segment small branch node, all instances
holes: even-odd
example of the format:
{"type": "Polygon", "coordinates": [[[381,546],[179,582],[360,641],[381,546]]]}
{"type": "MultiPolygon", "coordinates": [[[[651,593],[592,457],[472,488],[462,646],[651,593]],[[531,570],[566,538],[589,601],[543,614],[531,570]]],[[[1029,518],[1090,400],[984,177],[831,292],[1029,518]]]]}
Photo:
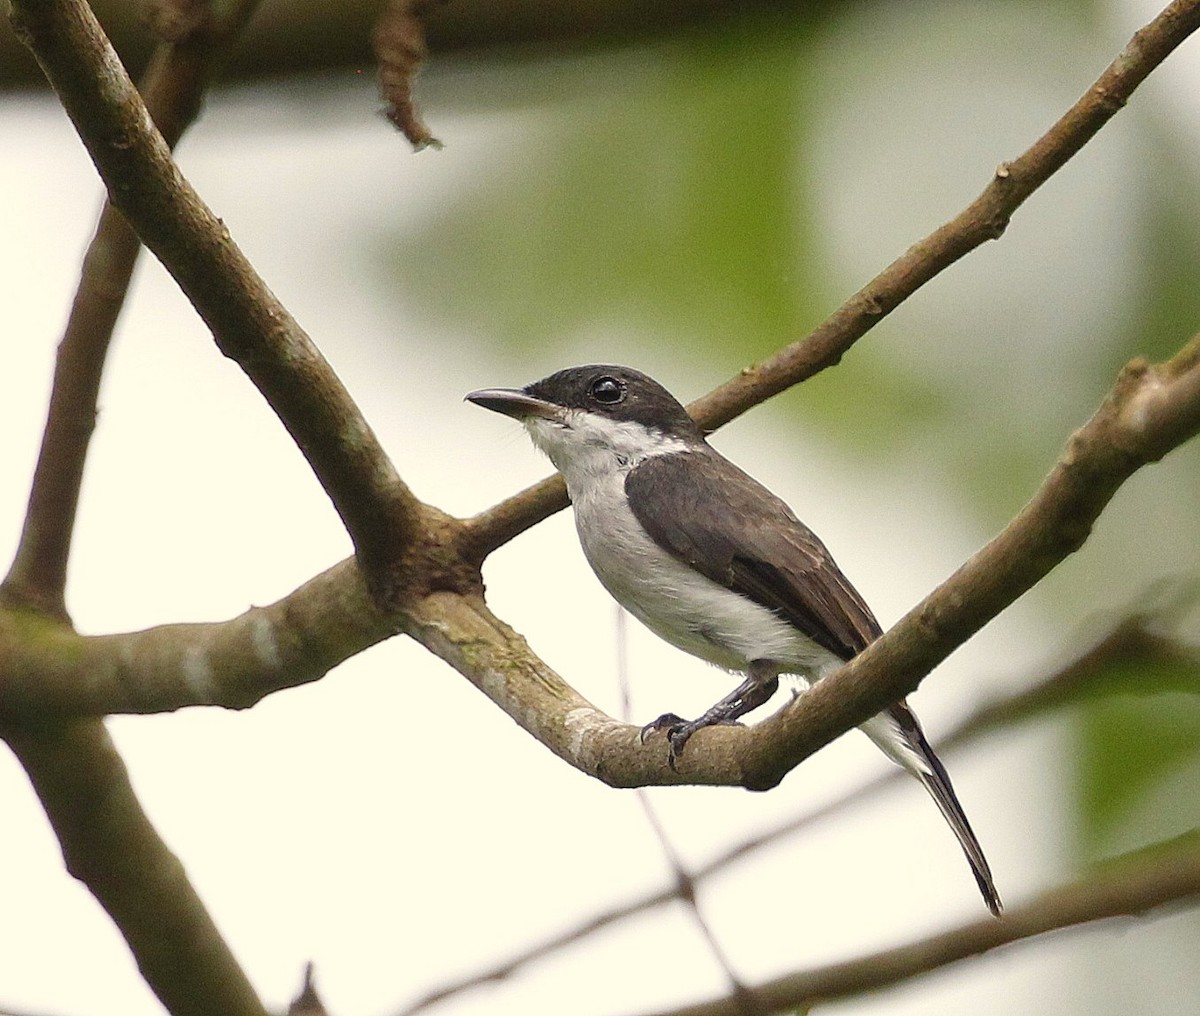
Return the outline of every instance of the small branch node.
{"type": "Polygon", "coordinates": [[[1095,85],[1092,90],[1092,95],[1100,106],[1111,113],[1115,113],[1126,105],[1128,99],[1125,95],[1114,92],[1102,85],[1095,85]]]}

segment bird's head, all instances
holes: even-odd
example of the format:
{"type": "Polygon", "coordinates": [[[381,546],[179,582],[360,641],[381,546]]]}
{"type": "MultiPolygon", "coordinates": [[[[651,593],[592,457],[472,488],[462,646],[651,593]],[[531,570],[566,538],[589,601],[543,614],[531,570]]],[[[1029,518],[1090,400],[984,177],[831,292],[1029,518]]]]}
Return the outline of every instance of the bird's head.
{"type": "Polygon", "coordinates": [[[654,379],[632,368],[614,365],[590,365],[564,369],[520,389],[485,389],[469,393],[465,399],[523,422],[535,444],[548,455],[555,466],[571,480],[571,473],[583,467],[593,469],[629,467],[652,455],[685,450],[704,441],[701,430],[678,401],[654,379]]]}

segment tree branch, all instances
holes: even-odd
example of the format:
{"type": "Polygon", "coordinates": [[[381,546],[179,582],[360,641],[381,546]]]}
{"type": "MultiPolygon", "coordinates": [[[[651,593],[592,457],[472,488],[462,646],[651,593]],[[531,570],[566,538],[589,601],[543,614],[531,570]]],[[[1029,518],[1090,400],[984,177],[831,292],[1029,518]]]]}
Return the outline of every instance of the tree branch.
{"type": "MultiPolygon", "coordinates": [[[[180,864],[153,829],[132,790],[124,764],[99,720],[53,723],[41,715],[33,725],[9,725],[13,717],[6,714],[4,736],[25,769],[59,839],[69,872],[85,883],[119,928],[151,989],[175,1016],[213,1012],[266,1016],[254,990],[213,923],[180,864]]],[[[95,418],[98,390],[114,326],[125,299],[141,244],[114,205],[106,201],[84,263],[79,287],[59,350],[48,415],[19,547],[0,594],[5,606],[0,625],[32,624],[48,635],[75,635],[66,623],[65,580],[83,470],[95,418]]],[[[198,113],[201,97],[221,53],[249,18],[257,0],[221,4],[191,4],[187,21],[170,24],[169,44],[157,47],[145,84],[147,109],[163,132],[163,144],[173,146],[198,113]]]]}
{"type": "Polygon", "coordinates": [[[933,666],[1084,543],[1093,522],[1128,475],[1200,430],[1200,335],[1172,360],[1154,367],[1138,361],[1126,368],[1100,410],[1072,438],[1054,470],[1015,521],[856,659],[754,728],[706,728],[673,770],[655,738],[642,745],[637,727],[619,722],[590,703],[531,652],[524,639],[492,614],[479,594],[442,590],[407,598],[395,612],[372,609],[353,560],[344,562],[277,603],[219,625],[174,625],[130,635],[79,638],[60,626],[13,612],[0,628],[13,676],[0,691],[0,707],[14,715],[33,715],[47,706],[70,712],[160,711],[190,704],[248,705],[272,690],[316,679],[337,663],[397,630],[407,633],[470,680],[525,729],[571,765],[614,786],[710,784],[766,789],[824,744],[915,689],[933,666]],[[120,662],[133,653],[144,670],[141,678],[120,662]]]}
{"type": "MultiPolygon", "coordinates": [[[[1193,694],[1200,694],[1200,649],[1151,630],[1162,616],[1139,612],[1123,620],[1081,656],[1018,693],[978,709],[953,728],[938,735],[939,752],[943,757],[987,734],[1044,715],[1048,711],[1076,703],[1086,692],[1104,689],[1106,676],[1119,666],[1189,671],[1190,680],[1179,686],[1193,694]]],[[[403,1010],[398,1016],[413,1016],[466,991],[507,979],[523,967],[577,943],[613,924],[680,899],[680,887],[675,879],[668,885],[589,917],[563,931],[536,942],[483,969],[435,987],[403,1010]]],[[[876,778],[834,800],[736,844],[688,873],[692,883],[699,883],[754,855],[757,851],[861,804],[909,777],[894,766],[876,778]]],[[[1128,689],[1134,693],[1157,694],[1164,688],[1160,682],[1143,682],[1128,689]]]]}
{"type": "MultiPolygon", "coordinates": [[[[126,296],[141,244],[123,216],[106,200],[93,238],[84,259],[80,281],[58,353],[47,418],[18,549],[0,594],[8,602],[31,606],[59,619],[67,619],[64,597],[68,561],[85,461],[95,421],[98,391],[113,331],[126,296]]],[[[199,112],[201,97],[221,55],[248,20],[259,0],[243,0],[229,5],[202,4],[200,19],[171,41],[156,48],[141,88],[147,110],[172,149],[199,112]]]]}
{"type": "MultiPolygon", "coordinates": [[[[1200,893],[1200,836],[1192,833],[1171,844],[1159,845],[1109,862],[1078,881],[1044,892],[1024,905],[1008,908],[1002,920],[981,919],[927,939],[830,966],[780,977],[750,990],[764,1012],[805,1011],[813,1005],[890,986],[1008,944],[1059,930],[1121,917],[1143,917],[1172,906],[1194,906],[1200,893]]],[[[652,1016],[740,1016],[739,998],[735,995],[657,1012],[652,1016]]]]}
{"type": "Polygon", "coordinates": [[[0,715],[6,722],[31,723],[45,718],[158,713],[201,704],[246,709],[274,691],[315,681],[346,659],[394,634],[396,621],[378,609],[367,590],[355,558],[347,558],[272,605],[252,608],[233,620],[208,624],[170,624],[130,633],[87,637],[39,616],[12,611],[0,612],[0,647],[3,653],[5,679],[0,684],[0,715]]]}
{"type": "Polygon", "coordinates": [[[221,223],[180,173],[162,136],[153,128],[141,99],[84,0],[13,0],[12,19],[15,31],[33,51],[84,142],[116,206],[176,280],[212,332],[220,350],[239,364],[271,405],[311,465],[346,526],[374,591],[390,595],[396,565],[424,531],[423,507],[404,484],[342,384],[314,344],[259,277],[221,223]]]}
{"type": "MultiPolygon", "coordinates": [[[[1128,475],[1195,432],[1200,414],[1196,340],[1173,360],[1159,367],[1131,364],[1096,417],[1076,435],[1050,478],[1016,521],[896,627],[845,668],[769,720],[749,730],[711,729],[697,734],[706,748],[687,752],[676,771],[669,768],[657,743],[640,744],[635,727],[618,723],[586,701],[529,651],[523,640],[492,615],[477,593],[441,591],[454,584],[429,580],[428,561],[421,562],[432,596],[408,596],[393,622],[458,669],[547,746],[576,767],[614,785],[632,786],[687,782],[769,787],[815,749],[915,688],[928,670],[1081,544],[1092,521],[1128,475]]],[[[164,217],[185,232],[189,221],[168,195],[160,195],[162,179],[142,163],[168,157],[156,149],[153,136],[132,129],[116,135],[134,151],[149,145],[150,152],[126,166],[119,155],[110,171],[129,171],[134,186],[165,199],[164,217]]],[[[245,336],[269,375],[294,379],[297,391],[307,390],[307,377],[318,388],[333,375],[311,376],[312,363],[290,358],[296,336],[286,329],[259,349],[256,335],[245,336]]],[[[110,105],[84,102],[77,119],[97,118],[94,130],[103,136],[121,126],[110,105]]],[[[65,18],[62,35],[45,44],[54,54],[47,64],[73,66],[59,53],[89,21],[65,18]]],[[[347,432],[332,434],[318,425],[323,455],[334,456],[347,432]]],[[[209,215],[180,180],[187,214],[209,215]]],[[[390,467],[372,443],[365,459],[388,473],[390,467]]],[[[1165,49],[1132,46],[1131,64],[1165,49]]],[[[354,455],[349,473],[361,479],[363,458],[354,455]]],[[[455,526],[447,521],[445,548],[454,546],[455,526]]],[[[92,60],[109,52],[93,40],[89,53],[92,60]]],[[[77,87],[69,81],[63,92],[70,103],[77,87]]],[[[202,221],[200,251],[211,240],[202,221]]],[[[383,637],[384,624],[379,620],[369,637],[383,637]]],[[[75,10],[79,0],[61,0],[63,8],[75,10]]],[[[335,404],[359,419],[351,403],[335,404]]],[[[37,0],[21,0],[21,7],[39,6],[37,0]]],[[[1195,12],[1200,4],[1172,6],[1195,12]]],[[[1165,14],[1154,25],[1171,25],[1165,14]]],[[[218,266],[229,267],[217,251],[218,266]]],[[[40,27],[59,23],[53,16],[40,27]]]]}
{"type": "Polygon", "coordinates": [[[1154,366],[1137,359],[1123,369],[1113,389],[1091,420],[1071,436],[1056,466],[1017,518],[881,638],[828,679],[824,680],[763,724],[783,748],[774,759],[762,756],[747,774],[749,787],[769,788],[820,746],[916,689],[922,678],[961,644],[1084,544],[1094,523],[1121,485],[1139,468],[1156,460],[1200,431],[1200,334],[1196,335],[1168,362],[1154,366]]]}
{"type": "Polygon", "coordinates": [[[489,612],[483,602],[449,594],[420,601],[400,619],[405,631],[466,676],[522,726],[572,765],[614,786],[630,787],[681,783],[731,785],[767,790],[817,749],[914,690],[934,666],[1083,544],[1095,520],[1128,476],[1200,431],[1200,334],[1167,363],[1153,366],[1137,360],[1126,367],[1095,416],[1071,437],[1057,465],[1028,504],[1004,530],[863,653],[762,723],[749,728],[713,727],[698,731],[675,769],[669,768],[659,739],[641,743],[638,728],[619,723],[588,702],[528,650],[524,641],[489,612]]]}
{"type": "Polygon", "coordinates": [[[127,770],[100,720],[81,720],[29,730],[6,729],[3,735],[29,775],[60,842],[68,870],[87,885],[117,925],[133,953],[144,978],[172,1016],[266,1016],[266,1012],[191,885],[180,862],[159,837],[142,810],[130,784],[127,770]]]}
{"type": "MultiPolygon", "coordinates": [[[[808,336],[793,343],[689,405],[689,413],[710,432],[771,397],[839,362],[853,344],[923,285],[978,246],[1002,235],[1011,217],[1023,202],[1085,145],[1126,102],[1147,75],[1200,26],[1200,1],[1176,0],[1136,34],[1085,94],[1040,138],[1017,159],[1001,165],[981,194],[959,214],[917,243],[850,298],[808,336]]],[[[482,559],[495,549],[568,504],[562,480],[554,475],[467,520],[470,552],[482,559]]]]}
{"type": "MultiPolygon", "coordinates": [[[[2,612],[5,681],[0,696],[5,735],[27,769],[59,835],[70,871],[85,881],[118,922],[154,990],[174,1014],[264,1012],[173,857],[145,820],[103,726],[93,720],[30,720],[48,705],[70,712],[157,711],[199,702],[246,706],[271,690],[311,679],[400,627],[457,668],[551,749],[583,771],[620,786],[688,782],[769,787],[815,749],[917,686],[927,671],[1084,542],[1092,523],[1127,477],[1200,430],[1200,338],[1165,365],[1131,364],[1094,418],[1073,437],[1055,470],[1012,524],[861,657],[758,728],[703,731],[676,771],[667,767],[660,744],[640,745],[636,729],[604,716],[529,652],[522,639],[489,613],[470,573],[490,550],[543,516],[559,494],[547,482],[461,525],[420,503],[403,483],[337,377],[180,174],[123,69],[82,0],[13,0],[13,24],[32,47],[95,160],[113,201],[173,274],[227,354],[253,379],[305,454],[353,537],[358,559],[337,566],[271,608],[257,608],[224,625],[176,625],[132,635],[82,639],[37,612],[63,617],[62,588],[82,461],[92,421],[63,415],[57,438],[70,461],[36,481],[28,536],[9,579],[23,609],[2,612]],[[401,562],[410,581],[396,598],[394,587],[401,562]]],[[[1019,204],[1104,124],[1147,73],[1198,25],[1200,3],[1176,3],[1137,36],[1080,103],[1022,158],[1004,167],[973,206],[892,265],[815,333],[694,405],[698,418],[712,427],[831,363],[902,299],[970,249],[1000,233],[1019,204]]],[[[958,935],[975,952],[1012,939],[985,937],[1017,928],[1016,937],[1128,910],[1132,881],[1151,904],[1197,893],[1197,852],[1193,844],[1182,865],[1100,883],[1099,893],[1066,888],[995,922],[958,935]]],[[[106,340],[60,362],[62,399],[78,383],[86,417],[93,411],[106,340]]],[[[921,962],[940,963],[959,946],[932,940],[921,962]]],[[[772,1005],[796,984],[761,988],[772,1005]]]]}
{"type": "MultiPolygon", "coordinates": [[[[907,629],[942,626],[932,648],[921,653],[911,638],[897,656],[905,624],[781,715],[750,731],[703,731],[711,750],[688,752],[676,778],[653,745],[637,745],[634,728],[618,724],[571,691],[473,597],[449,594],[418,600],[399,623],[491,693],[515,717],[580,769],[621,785],[687,781],[770,786],[816,747],[916,686],[922,674],[1082,542],[1076,517],[1091,520],[1138,462],[1106,460],[1101,441],[1092,443],[1090,476],[1101,485],[1090,492],[1067,456],[1042,496],[1046,509],[1034,517],[1027,512],[985,551],[984,565],[969,565],[952,579],[953,591],[935,593],[907,629]],[[873,659],[887,655],[891,666],[873,693],[866,690],[873,659]],[[1020,552],[1044,521],[1057,523],[1035,540],[1037,559],[1023,565],[1020,552]],[[984,570],[982,594],[964,588],[984,570]],[[763,751],[767,741],[791,744],[787,750],[763,751]],[[539,703],[547,708],[531,719],[530,706],[539,703]]],[[[317,469],[334,498],[355,502],[345,511],[360,536],[384,526],[383,541],[411,542],[412,529],[384,525],[389,509],[399,509],[415,525],[422,508],[407,492],[392,498],[399,481],[346,394],[309,341],[285,315],[176,170],[159,136],[148,130],[126,78],[80,0],[19,0],[20,22],[61,93],[106,179],[128,179],[128,212],[161,247],[203,313],[213,317],[214,331],[238,352],[280,412],[317,469]],[[235,307],[232,322],[221,308],[235,307]],[[352,516],[366,510],[357,526],[352,516]]],[[[1175,4],[1140,34],[1101,80],[1100,95],[1132,88],[1194,25],[1200,3],[1175,4]]],[[[1158,393],[1171,390],[1174,405],[1194,382],[1194,351],[1163,367],[1130,372],[1121,397],[1152,406],[1158,393]]],[[[1044,174],[1066,157],[1052,142],[1036,144],[1029,159],[1044,174]]],[[[1076,127],[1058,131],[1078,144],[1102,122],[1103,103],[1076,127]]],[[[1033,186],[1038,173],[1010,170],[1001,194],[1033,186]]],[[[1170,445],[1170,436],[1159,424],[1160,439],[1170,445]]]]}

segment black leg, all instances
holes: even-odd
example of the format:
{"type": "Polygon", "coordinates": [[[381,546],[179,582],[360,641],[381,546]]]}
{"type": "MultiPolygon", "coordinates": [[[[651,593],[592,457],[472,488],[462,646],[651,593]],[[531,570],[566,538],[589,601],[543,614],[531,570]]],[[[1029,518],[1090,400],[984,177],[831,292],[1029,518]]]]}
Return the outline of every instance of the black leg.
{"type": "Polygon", "coordinates": [[[692,735],[706,726],[736,724],[740,717],[767,702],[778,688],[778,674],[768,661],[752,661],[749,674],[744,681],[695,720],[687,721],[672,713],[664,714],[642,728],[641,737],[643,742],[655,731],[666,730],[669,746],[668,761],[672,768],[692,735]]]}

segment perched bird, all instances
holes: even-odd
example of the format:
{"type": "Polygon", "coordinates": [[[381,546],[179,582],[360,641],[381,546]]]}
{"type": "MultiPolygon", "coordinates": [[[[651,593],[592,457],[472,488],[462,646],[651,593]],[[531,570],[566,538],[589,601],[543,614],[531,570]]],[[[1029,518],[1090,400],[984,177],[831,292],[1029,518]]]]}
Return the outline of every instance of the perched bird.
{"type": "MultiPolygon", "coordinates": [[[[694,721],[668,713],[643,728],[643,740],[658,729],[666,732],[672,765],[693,733],[708,725],[729,723],[765,702],[777,691],[780,674],[795,675],[808,685],[839,668],[883,633],[877,621],[820,541],[781,500],[711,447],[681,404],[653,378],[626,366],[588,365],[559,371],[522,389],[486,389],[467,394],[468,401],[520,420],[566,481],[581,545],[592,568],[611,595],[653,632],[680,649],[746,679],[694,721]]],[[[987,862],[942,763],[928,743],[914,713],[903,700],[865,722],[861,728],[888,757],[921,780],[957,836],[990,912],[999,916],[1001,903],[987,862]]]]}

